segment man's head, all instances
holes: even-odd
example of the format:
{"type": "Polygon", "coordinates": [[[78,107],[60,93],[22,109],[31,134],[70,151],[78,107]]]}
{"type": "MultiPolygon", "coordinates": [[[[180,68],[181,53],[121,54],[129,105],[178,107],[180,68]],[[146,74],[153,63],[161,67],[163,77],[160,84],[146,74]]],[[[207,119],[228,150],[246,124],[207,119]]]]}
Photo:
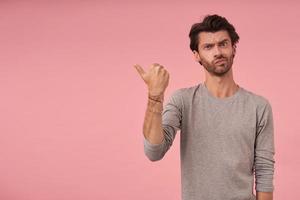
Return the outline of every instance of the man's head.
{"type": "Polygon", "coordinates": [[[234,28],[225,18],[217,15],[207,15],[201,23],[197,23],[192,26],[189,34],[190,40],[190,48],[193,52],[195,56],[196,61],[198,62],[210,73],[217,76],[222,76],[228,72],[231,69],[236,50],[236,44],[239,40],[239,37],[234,28]]]}

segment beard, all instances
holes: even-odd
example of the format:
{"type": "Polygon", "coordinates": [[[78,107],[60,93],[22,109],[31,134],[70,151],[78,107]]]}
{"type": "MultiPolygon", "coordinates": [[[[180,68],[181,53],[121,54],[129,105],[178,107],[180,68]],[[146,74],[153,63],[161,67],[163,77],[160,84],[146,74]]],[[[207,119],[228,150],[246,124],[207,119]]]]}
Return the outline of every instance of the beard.
{"type": "Polygon", "coordinates": [[[226,57],[222,55],[213,60],[211,63],[205,60],[202,60],[202,62],[199,62],[209,73],[215,76],[219,76],[219,77],[223,76],[231,69],[233,62],[234,55],[233,53],[230,57],[226,57]],[[221,63],[216,63],[216,61],[221,60],[219,59],[225,60],[221,63]]]}

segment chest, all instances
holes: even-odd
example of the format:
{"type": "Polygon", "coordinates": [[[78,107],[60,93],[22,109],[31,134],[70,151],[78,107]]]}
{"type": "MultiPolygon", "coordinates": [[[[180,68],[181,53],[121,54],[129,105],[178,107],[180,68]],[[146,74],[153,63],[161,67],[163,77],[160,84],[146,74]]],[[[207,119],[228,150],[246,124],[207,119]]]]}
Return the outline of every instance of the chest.
{"type": "Polygon", "coordinates": [[[234,153],[243,155],[252,153],[254,149],[256,130],[256,109],[247,102],[239,101],[235,101],[224,104],[214,104],[208,101],[203,101],[199,103],[191,104],[184,112],[182,124],[183,127],[181,135],[183,143],[190,144],[187,146],[192,146],[200,151],[211,150],[225,154],[232,154],[234,153]]]}

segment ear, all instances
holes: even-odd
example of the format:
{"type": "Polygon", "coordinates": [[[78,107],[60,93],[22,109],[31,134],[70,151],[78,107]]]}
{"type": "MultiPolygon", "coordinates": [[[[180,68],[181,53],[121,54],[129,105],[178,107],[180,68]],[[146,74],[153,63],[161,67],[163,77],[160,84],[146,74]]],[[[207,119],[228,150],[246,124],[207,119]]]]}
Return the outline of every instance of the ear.
{"type": "Polygon", "coordinates": [[[201,59],[199,54],[198,51],[194,50],[193,51],[194,57],[196,62],[201,62],[201,59]]]}
{"type": "Polygon", "coordinates": [[[235,56],[236,52],[236,45],[233,45],[233,58],[235,56]]]}

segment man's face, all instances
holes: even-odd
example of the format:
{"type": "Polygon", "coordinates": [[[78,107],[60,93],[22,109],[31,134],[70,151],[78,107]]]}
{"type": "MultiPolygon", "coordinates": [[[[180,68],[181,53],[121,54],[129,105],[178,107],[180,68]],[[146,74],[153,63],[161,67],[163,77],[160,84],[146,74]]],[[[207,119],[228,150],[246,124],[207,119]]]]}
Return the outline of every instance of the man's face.
{"type": "Polygon", "coordinates": [[[196,61],[200,62],[207,71],[211,74],[217,76],[222,76],[226,74],[231,68],[233,63],[233,59],[235,54],[235,46],[232,46],[231,40],[229,35],[227,31],[222,30],[215,32],[202,32],[197,36],[199,37],[198,52],[193,50],[195,57],[196,61]]]}

